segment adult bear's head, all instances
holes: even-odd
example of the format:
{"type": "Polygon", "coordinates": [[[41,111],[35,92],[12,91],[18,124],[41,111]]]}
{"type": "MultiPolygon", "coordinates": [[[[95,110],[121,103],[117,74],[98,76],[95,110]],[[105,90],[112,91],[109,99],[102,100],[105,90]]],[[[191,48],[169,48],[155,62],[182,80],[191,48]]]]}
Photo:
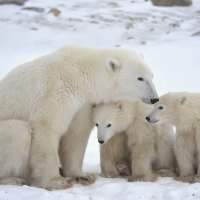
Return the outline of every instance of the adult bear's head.
{"type": "Polygon", "coordinates": [[[112,57],[107,58],[106,65],[107,69],[112,80],[112,92],[114,95],[115,100],[132,99],[136,97],[140,98],[144,103],[153,104],[160,100],[159,99],[152,80],[153,79],[153,75],[150,69],[144,61],[142,57],[131,50],[123,49],[115,49],[112,53],[112,57]]]}

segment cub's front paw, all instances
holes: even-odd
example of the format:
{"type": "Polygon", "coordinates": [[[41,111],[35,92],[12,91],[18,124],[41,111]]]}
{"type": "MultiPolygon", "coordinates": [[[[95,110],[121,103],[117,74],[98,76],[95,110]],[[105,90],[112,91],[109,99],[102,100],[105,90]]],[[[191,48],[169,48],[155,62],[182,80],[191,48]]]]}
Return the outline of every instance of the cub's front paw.
{"type": "Polygon", "coordinates": [[[130,175],[130,171],[127,165],[125,164],[118,164],[116,167],[118,171],[120,176],[129,176],[130,175]]]}
{"type": "Polygon", "coordinates": [[[176,177],[176,176],[175,172],[171,169],[162,169],[160,170],[159,170],[155,172],[158,176],[163,177],[176,177]]]}
{"type": "Polygon", "coordinates": [[[136,176],[132,176],[128,178],[128,182],[152,182],[156,181],[157,177],[156,175],[152,174],[148,175],[144,175],[136,176]]]}
{"type": "Polygon", "coordinates": [[[196,175],[194,179],[194,182],[200,182],[200,175],[196,175]]]}

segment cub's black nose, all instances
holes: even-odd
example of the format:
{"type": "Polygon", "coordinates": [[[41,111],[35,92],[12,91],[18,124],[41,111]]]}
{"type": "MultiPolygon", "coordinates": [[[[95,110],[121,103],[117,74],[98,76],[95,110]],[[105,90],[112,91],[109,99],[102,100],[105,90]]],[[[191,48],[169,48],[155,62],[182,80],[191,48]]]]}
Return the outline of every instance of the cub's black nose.
{"type": "Polygon", "coordinates": [[[150,120],[150,117],[147,116],[146,119],[149,123],[150,120]]]}
{"type": "Polygon", "coordinates": [[[103,142],[105,141],[99,140],[97,141],[101,144],[105,143],[103,142]]]}
{"type": "Polygon", "coordinates": [[[155,99],[151,99],[151,104],[154,104],[160,100],[157,98],[155,99]]]}

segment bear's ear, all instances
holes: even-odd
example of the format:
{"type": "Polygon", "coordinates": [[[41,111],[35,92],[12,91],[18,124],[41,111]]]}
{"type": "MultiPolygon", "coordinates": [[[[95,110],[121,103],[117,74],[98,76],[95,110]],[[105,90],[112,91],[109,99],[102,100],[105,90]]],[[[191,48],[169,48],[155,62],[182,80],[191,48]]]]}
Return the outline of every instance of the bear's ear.
{"type": "Polygon", "coordinates": [[[186,96],[182,96],[179,100],[180,104],[183,105],[184,105],[187,99],[186,96]]]}
{"type": "Polygon", "coordinates": [[[111,58],[109,58],[106,63],[106,67],[111,71],[114,72],[118,70],[119,68],[120,70],[120,64],[118,60],[111,58]]]}

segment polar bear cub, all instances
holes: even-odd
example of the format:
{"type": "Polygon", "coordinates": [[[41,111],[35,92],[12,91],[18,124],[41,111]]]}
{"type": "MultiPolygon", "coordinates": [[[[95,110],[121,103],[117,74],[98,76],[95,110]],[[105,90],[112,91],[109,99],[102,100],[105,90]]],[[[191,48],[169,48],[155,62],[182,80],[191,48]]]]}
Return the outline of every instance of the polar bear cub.
{"type": "Polygon", "coordinates": [[[200,112],[200,94],[189,93],[185,92],[175,92],[171,93],[168,93],[160,97],[160,102],[156,104],[152,112],[148,115],[147,120],[151,123],[170,123],[176,126],[175,152],[176,157],[179,171],[179,180],[190,182],[199,181],[200,173],[200,112]],[[198,176],[194,177],[195,173],[198,176]]]}
{"type": "Polygon", "coordinates": [[[94,108],[93,119],[97,127],[98,141],[102,144],[100,148],[101,156],[101,166],[102,174],[107,177],[115,177],[119,175],[121,169],[118,169],[118,165],[125,163],[130,163],[131,167],[132,175],[129,179],[129,181],[141,180],[144,181],[154,181],[157,177],[153,174],[152,169],[156,170],[167,169],[173,169],[174,162],[173,147],[174,135],[172,127],[167,124],[159,126],[153,126],[145,121],[146,114],[152,110],[152,106],[145,104],[138,100],[134,102],[123,101],[115,103],[101,104],[94,108]]]}

